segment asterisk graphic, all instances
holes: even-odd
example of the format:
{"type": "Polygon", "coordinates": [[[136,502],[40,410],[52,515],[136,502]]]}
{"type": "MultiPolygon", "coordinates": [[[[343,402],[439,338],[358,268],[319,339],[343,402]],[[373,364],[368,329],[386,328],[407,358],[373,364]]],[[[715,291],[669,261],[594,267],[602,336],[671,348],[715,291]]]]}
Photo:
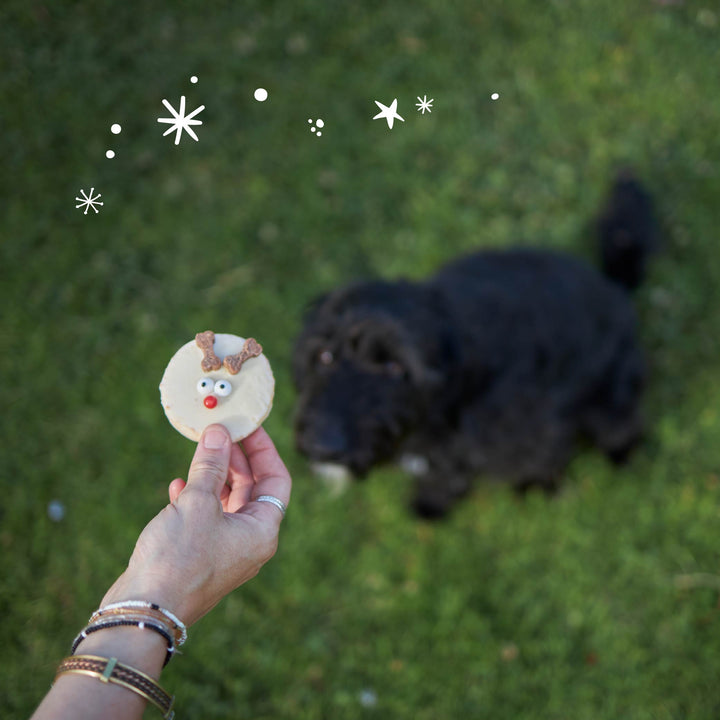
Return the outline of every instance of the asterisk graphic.
{"type": "Polygon", "coordinates": [[[392,129],[395,117],[404,123],[404,119],[397,113],[397,97],[389,107],[384,105],[376,100],[375,102],[378,107],[381,108],[381,112],[376,115],[373,119],[386,118],[389,128],[392,129]]]}
{"type": "Polygon", "coordinates": [[[86,195],[85,191],[81,189],[81,193],[82,197],[78,197],[74,198],[80,203],[75,207],[80,209],[84,204],[85,208],[84,214],[86,215],[89,209],[92,208],[96,214],[100,211],[95,206],[96,204],[101,206],[104,204],[98,201],[101,196],[99,193],[93,197],[94,188],[91,188],[90,192],[86,195]]]}
{"type": "Polygon", "coordinates": [[[417,99],[421,102],[416,103],[418,110],[425,114],[425,111],[432,112],[431,106],[434,100],[432,99],[428,101],[425,94],[422,99],[418,95],[417,99]]]}
{"type": "Polygon", "coordinates": [[[167,100],[163,98],[163,103],[173,116],[170,118],[158,118],[158,123],[168,123],[171,125],[163,135],[164,137],[175,130],[176,134],[174,145],[178,145],[184,129],[195,141],[198,141],[198,137],[189,125],[201,125],[203,122],[192,118],[204,109],[204,104],[185,117],[185,96],[181,96],[180,110],[177,113],[167,100]]]}

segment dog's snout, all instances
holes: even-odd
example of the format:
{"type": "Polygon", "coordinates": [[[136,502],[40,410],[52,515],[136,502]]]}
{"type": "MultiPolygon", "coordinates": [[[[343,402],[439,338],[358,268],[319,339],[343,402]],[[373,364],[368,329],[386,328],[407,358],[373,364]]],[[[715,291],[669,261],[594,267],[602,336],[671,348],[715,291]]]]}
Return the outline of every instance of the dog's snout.
{"type": "Polygon", "coordinates": [[[323,421],[309,422],[300,422],[298,428],[298,439],[299,449],[310,458],[316,460],[336,460],[341,458],[349,451],[349,442],[346,433],[339,424],[331,419],[327,419],[323,421]]]}

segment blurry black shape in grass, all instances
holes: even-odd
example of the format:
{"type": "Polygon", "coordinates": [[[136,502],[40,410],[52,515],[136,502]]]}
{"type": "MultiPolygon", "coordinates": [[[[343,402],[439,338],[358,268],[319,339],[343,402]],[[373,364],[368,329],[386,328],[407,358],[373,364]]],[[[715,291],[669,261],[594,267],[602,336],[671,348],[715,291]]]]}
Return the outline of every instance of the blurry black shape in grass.
{"type": "Polygon", "coordinates": [[[598,225],[605,276],[571,256],[539,249],[487,250],[454,260],[425,282],[375,280],[343,286],[318,299],[308,313],[294,351],[294,375],[299,394],[296,430],[297,448],[313,462],[341,465],[360,478],[377,464],[409,455],[423,460],[410,465],[418,469],[414,507],[421,516],[439,517],[469,489],[474,478],[481,474],[510,480],[519,490],[535,486],[554,489],[581,436],[588,438],[615,462],[624,461],[643,433],[639,407],[645,372],[637,337],[635,315],[628,290],[637,286],[644,275],[647,256],[657,245],[650,198],[635,179],[623,172],[617,179],[598,225]]]}
{"type": "Polygon", "coordinates": [[[606,204],[598,219],[597,226],[600,242],[601,264],[604,274],[628,289],[636,289],[644,280],[648,258],[658,249],[659,237],[652,201],[649,195],[629,169],[623,169],[618,174],[606,204]]]}

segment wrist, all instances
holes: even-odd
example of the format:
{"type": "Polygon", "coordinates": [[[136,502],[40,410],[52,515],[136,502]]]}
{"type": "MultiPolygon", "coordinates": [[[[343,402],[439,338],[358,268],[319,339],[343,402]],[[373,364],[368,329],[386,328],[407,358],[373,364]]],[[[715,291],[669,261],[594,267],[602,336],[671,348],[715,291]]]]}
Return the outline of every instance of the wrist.
{"type": "Polygon", "coordinates": [[[154,582],[126,571],[114,583],[102,599],[101,607],[114,603],[135,600],[141,600],[154,603],[178,616],[185,624],[189,624],[187,618],[183,616],[184,607],[183,596],[180,591],[175,592],[171,590],[171,584],[160,581],[154,582]]]}
{"type": "Polygon", "coordinates": [[[101,602],[101,607],[114,603],[140,600],[153,603],[170,612],[188,628],[203,615],[213,606],[203,607],[197,593],[193,593],[188,583],[183,587],[177,587],[178,583],[165,581],[157,577],[133,572],[127,570],[118,579],[107,592],[101,602]]]}

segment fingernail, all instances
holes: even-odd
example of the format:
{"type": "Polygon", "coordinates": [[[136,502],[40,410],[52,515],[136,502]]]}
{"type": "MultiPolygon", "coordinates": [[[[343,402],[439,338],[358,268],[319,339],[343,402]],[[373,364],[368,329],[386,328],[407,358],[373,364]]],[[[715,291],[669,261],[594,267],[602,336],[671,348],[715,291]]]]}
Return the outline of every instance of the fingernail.
{"type": "Polygon", "coordinates": [[[205,448],[208,449],[214,450],[223,448],[226,444],[228,440],[227,435],[220,430],[210,429],[203,435],[203,443],[205,448]]]}

